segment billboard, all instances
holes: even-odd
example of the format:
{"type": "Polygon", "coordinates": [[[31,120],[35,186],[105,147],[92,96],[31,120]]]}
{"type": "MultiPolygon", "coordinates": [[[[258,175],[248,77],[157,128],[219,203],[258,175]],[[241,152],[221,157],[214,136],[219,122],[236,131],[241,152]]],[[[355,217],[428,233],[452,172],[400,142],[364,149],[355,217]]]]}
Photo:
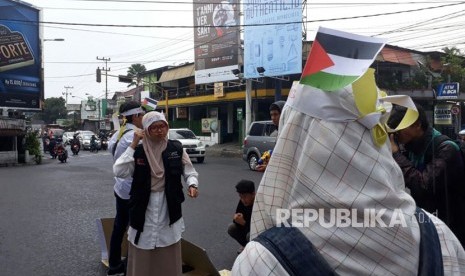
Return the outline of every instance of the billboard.
{"type": "Polygon", "coordinates": [[[193,4],[194,20],[195,74],[195,80],[196,84],[211,83],[238,79],[231,71],[238,68],[240,41],[239,26],[240,22],[239,13],[239,0],[220,1],[218,0],[207,1],[201,0],[194,0],[193,4]]]}
{"type": "Polygon", "coordinates": [[[91,98],[87,99],[89,100],[82,100],[81,103],[81,120],[101,120],[103,116],[102,115],[102,101],[100,100],[95,100],[91,98]]]}
{"type": "Polygon", "coordinates": [[[252,0],[244,0],[244,74],[245,78],[255,78],[263,76],[278,76],[301,73],[302,69],[302,7],[301,0],[278,1],[270,0],[264,0],[260,1],[252,0]],[[263,72],[257,72],[258,67],[265,69],[263,72]]]}
{"type": "Polygon", "coordinates": [[[0,107],[5,107],[19,109],[39,109],[43,93],[42,60],[42,55],[40,47],[39,25],[40,17],[40,10],[30,5],[20,1],[0,0],[0,107]]]}

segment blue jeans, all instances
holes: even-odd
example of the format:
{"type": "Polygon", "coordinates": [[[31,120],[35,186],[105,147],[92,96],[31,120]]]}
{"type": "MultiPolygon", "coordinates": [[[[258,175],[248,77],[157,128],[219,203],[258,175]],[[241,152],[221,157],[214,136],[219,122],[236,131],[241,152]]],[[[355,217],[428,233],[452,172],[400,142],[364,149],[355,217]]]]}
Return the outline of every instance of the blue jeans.
{"type": "Polygon", "coordinates": [[[110,242],[109,259],[109,265],[110,269],[115,269],[122,265],[121,256],[121,245],[128,226],[129,220],[129,209],[128,205],[129,201],[121,198],[115,193],[116,201],[116,216],[115,216],[113,229],[110,242]]]}

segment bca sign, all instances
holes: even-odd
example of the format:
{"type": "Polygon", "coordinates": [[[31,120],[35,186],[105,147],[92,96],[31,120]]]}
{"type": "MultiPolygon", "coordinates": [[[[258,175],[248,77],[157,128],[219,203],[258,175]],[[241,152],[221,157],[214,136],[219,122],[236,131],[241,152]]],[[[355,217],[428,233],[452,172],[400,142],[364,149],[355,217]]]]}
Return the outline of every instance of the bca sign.
{"type": "Polygon", "coordinates": [[[459,94],[459,83],[455,82],[456,83],[443,83],[439,85],[438,86],[436,98],[439,99],[457,99],[459,94]]]}

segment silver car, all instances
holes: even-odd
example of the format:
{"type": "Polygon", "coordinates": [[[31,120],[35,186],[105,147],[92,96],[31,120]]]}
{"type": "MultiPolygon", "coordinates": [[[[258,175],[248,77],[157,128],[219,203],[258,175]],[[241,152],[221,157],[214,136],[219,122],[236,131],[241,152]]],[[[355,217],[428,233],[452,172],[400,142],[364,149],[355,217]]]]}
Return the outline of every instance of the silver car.
{"type": "Polygon", "coordinates": [[[267,121],[256,121],[252,123],[246,137],[243,142],[243,160],[247,162],[251,170],[255,170],[259,160],[263,153],[268,150],[273,150],[276,142],[277,134],[277,129],[271,120],[267,121]]]}
{"type": "Polygon", "coordinates": [[[178,129],[170,129],[168,135],[168,139],[176,140],[180,141],[183,147],[186,151],[190,158],[195,158],[199,164],[204,162],[206,150],[205,149],[205,144],[200,141],[198,137],[189,129],[185,128],[178,129]]]}
{"type": "Polygon", "coordinates": [[[97,135],[94,132],[86,130],[81,130],[77,131],[78,135],[78,139],[80,140],[81,145],[83,149],[88,150],[90,149],[90,143],[92,135],[96,135],[94,136],[97,137],[96,143],[97,141],[97,148],[101,149],[101,142],[97,135]]]}

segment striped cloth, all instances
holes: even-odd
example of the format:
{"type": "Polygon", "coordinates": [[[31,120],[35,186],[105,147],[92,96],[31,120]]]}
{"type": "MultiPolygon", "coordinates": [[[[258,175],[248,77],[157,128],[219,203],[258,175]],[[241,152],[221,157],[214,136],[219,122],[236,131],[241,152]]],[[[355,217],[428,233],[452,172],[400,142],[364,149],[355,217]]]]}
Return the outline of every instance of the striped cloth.
{"type": "MultiPolygon", "coordinates": [[[[418,270],[420,237],[418,224],[414,216],[415,202],[405,190],[402,172],[392,157],[389,143],[385,143],[382,147],[375,146],[369,129],[354,120],[348,121],[341,118],[339,123],[336,119],[329,121],[318,119],[293,106],[302,101],[297,94],[296,99],[289,100],[282,112],[280,122],[280,131],[274,151],[257,191],[251,222],[251,239],[277,224],[276,209],[325,209],[325,219],[329,222],[329,209],[357,209],[359,216],[367,208],[385,212],[381,220],[388,222],[396,215],[395,210],[400,210],[405,219],[405,225],[397,224],[390,227],[349,227],[323,226],[318,220],[311,222],[307,226],[299,228],[302,232],[314,245],[335,271],[341,275],[416,275],[418,270]]],[[[288,275],[279,263],[261,244],[251,241],[237,258],[232,269],[232,275],[288,275]]],[[[443,222],[431,215],[437,229],[442,248],[445,275],[465,275],[465,251],[453,234],[443,222]]],[[[350,106],[346,97],[344,106],[350,106]]],[[[317,96],[312,99],[318,103],[317,96]]]]}

